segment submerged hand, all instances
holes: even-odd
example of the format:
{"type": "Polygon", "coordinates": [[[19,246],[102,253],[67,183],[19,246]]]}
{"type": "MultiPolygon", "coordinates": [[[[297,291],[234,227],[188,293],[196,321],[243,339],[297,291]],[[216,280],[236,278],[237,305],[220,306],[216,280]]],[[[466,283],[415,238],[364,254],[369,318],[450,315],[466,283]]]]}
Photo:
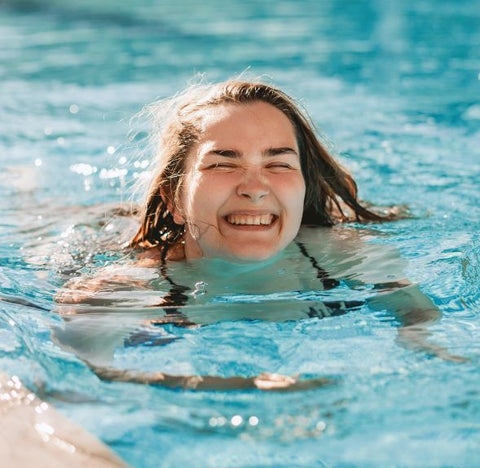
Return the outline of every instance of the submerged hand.
{"type": "Polygon", "coordinates": [[[283,389],[291,386],[295,384],[298,379],[290,376],[285,376],[280,374],[270,373],[262,373],[257,377],[253,379],[254,384],[258,389],[262,390],[266,390],[283,389]]]}
{"type": "Polygon", "coordinates": [[[430,342],[426,339],[430,337],[430,332],[423,323],[415,326],[410,326],[400,327],[398,331],[398,342],[405,348],[423,352],[440,358],[446,361],[460,363],[470,362],[470,359],[462,356],[451,354],[448,349],[430,342]]]}

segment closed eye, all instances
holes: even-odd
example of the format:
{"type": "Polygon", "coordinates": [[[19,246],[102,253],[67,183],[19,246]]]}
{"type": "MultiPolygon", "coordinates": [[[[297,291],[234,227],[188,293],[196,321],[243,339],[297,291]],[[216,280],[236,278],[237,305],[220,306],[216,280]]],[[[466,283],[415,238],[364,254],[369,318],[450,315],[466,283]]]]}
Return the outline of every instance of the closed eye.
{"type": "Polygon", "coordinates": [[[232,170],[236,168],[238,166],[234,164],[227,162],[216,162],[218,163],[211,164],[205,167],[204,169],[208,170],[212,169],[225,170],[232,170]]]}
{"type": "Polygon", "coordinates": [[[266,168],[272,171],[277,172],[281,172],[285,171],[294,170],[295,168],[291,165],[287,163],[283,162],[275,162],[267,165],[266,168]]]}

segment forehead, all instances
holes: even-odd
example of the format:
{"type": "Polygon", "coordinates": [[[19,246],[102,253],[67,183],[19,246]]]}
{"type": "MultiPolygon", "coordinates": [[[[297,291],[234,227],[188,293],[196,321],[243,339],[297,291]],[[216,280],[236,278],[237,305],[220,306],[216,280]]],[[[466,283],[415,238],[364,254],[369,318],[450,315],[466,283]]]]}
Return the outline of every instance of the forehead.
{"type": "Polygon", "coordinates": [[[242,104],[228,103],[212,106],[206,109],[201,117],[200,134],[197,143],[202,144],[209,142],[220,144],[246,144],[251,143],[273,145],[287,146],[296,144],[296,139],[294,127],[286,115],[281,111],[272,105],[262,101],[253,101],[255,102],[242,104]]]}

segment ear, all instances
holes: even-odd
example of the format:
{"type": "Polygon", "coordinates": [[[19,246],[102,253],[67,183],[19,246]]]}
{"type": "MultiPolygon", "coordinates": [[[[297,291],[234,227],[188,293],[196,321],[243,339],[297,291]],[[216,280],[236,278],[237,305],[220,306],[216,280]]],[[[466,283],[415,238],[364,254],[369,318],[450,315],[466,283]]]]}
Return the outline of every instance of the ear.
{"type": "Polygon", "coordinates": [[[183,216],[182,211],[174,202],[173,198],[170,193],[165,190],[165,188],[161,188],[160,192],[163,200],[166,205],[168,210],[171,214],[175,223],[179,225],[185,224],[185,220],[183,216]]]}

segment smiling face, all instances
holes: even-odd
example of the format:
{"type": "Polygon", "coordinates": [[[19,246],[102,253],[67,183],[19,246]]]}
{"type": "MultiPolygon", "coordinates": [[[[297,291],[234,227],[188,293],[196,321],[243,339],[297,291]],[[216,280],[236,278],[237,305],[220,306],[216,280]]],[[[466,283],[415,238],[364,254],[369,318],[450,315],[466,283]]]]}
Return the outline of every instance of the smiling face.
{"type": "Polygon", "coordinates": [[[185,223],[185,255],[187,259],[203,257],[217,257],[243,261],[258,261],[270,258],[285,248],[295,237],[299,229],[302,217],[305,194],[305,183],[301,170],[299,151],[293,126],[286,116],[274,106],[261,101],[245,104],[223,104],[210,107],[202,117],[202,130],[199,138],[187,157],[185,177],[182,189],[179,206],[174,210],[174,218],[178,224],[185,223]]]}

